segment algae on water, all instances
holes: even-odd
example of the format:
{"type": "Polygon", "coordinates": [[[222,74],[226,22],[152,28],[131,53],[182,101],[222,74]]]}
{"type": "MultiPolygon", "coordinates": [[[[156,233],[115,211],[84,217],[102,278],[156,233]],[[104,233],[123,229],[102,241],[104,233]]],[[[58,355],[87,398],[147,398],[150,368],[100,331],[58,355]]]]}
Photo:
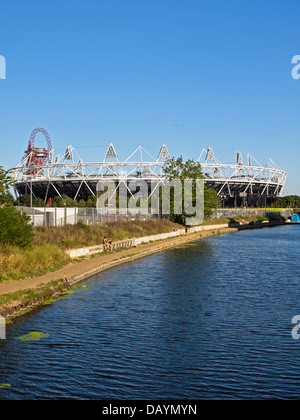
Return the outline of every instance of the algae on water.
{"type": "Polygon", "coordinates": [[[6,389],[11,387],[11,385],[7,383],[0,383],[0,389],[6,389]]]}
{"type": "Polygon", "coordinates": [[[78,293],[84,290],[88,290],[89,288],[89,286],[85,284],[81,284],[83,285],[78,285],[75,289],[75,287],[70,290],[63,292],[58,296],[55,296],[43,302],[43,305],[51,305],[51,304],[61,300],[67,299],[73,294],[78,293]]]}
{"type": "Polygon", "coordinates": [[[23,341],[39,341],[40,339],[49,337],[49,334],[47,333],[36,332],[32,332],[17,338],[20,340],[23,341]]]}
{"type": "Polygon", "coordinates": [[[77,291],[85,290],[89,290],[90,288],[90,286],[84,283],[80,283],[82,284],[79,284],[75,286],[74,285],[74,290],[79,290],[77,291]]]}

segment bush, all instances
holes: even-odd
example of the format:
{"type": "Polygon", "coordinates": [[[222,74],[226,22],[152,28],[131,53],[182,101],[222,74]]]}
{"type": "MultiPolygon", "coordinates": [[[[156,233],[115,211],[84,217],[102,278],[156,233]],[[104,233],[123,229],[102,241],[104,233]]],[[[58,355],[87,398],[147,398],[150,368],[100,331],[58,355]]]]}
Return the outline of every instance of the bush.
{"type": "Polygon", "coordinates": [[[7,244],[15,246],[22,248],[30,247],[32,243],[34,236],[32,226],[30,223],[30,218],[26,215],[20,212],[12,206],[8,206],[0,209],[0,244],[7,244]]]}

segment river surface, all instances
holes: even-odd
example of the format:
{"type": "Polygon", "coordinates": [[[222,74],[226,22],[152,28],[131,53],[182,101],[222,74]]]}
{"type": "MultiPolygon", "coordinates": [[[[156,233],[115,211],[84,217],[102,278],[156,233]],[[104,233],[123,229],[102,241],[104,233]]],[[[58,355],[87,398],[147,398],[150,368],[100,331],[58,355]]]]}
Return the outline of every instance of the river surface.
{"type": "Polygon", "coordinates": [[[83,286],[73,288],[67,299],[60,300],[17,319],[7,326],[7,340],[0,340],[0,384],[5,384],[0,391],[0,399],[223,399],[300,398],[300,342],[292,338],[292,318],[300,313],[300,226],[284,226],[270,229],[254,230],[208,238],[109,270],[86,281],[83,286]],[[50,334],[39,341],[22,341],[18,338],[33,332],[50,334]]]}

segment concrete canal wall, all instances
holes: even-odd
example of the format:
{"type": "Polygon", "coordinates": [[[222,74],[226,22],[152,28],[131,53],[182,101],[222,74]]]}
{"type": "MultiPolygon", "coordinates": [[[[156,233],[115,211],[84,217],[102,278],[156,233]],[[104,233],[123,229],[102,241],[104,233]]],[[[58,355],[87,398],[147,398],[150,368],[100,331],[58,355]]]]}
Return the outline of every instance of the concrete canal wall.
{"type": "MultiPolygon", "coordinates": [[[[148,236],[133,239],[129,239],[115,242],[113,242],[112,247],[114,249],[135,247],[139,245],[172,238],[188,234],[217,229],[228,228],[228,224],[221,224],[217,225],[203,226],[198,226],[190,228],[182,229],[167,233],[148,236]]],[[[66,251],[72,259],[81,257],[89,255],[97,254],[103,252],[105,248],[104,245],[96,245],[98,246],[87,247],[76,249],[66,251]]]]}

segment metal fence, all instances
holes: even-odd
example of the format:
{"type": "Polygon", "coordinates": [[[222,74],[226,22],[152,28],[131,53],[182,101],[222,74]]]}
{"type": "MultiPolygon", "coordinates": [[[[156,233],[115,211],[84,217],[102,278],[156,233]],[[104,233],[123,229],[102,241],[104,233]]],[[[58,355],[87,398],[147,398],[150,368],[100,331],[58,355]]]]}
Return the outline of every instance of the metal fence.
{"type": "Polygon", "coordinates": [[[138,212],[134,213],[120,214],[112,211],[105,213],[100,213],[97,209],[91,208],[85,208],[81,209],[78,209],[76,223],[80,222],[87,225],[92,224],[99,224],[115,222],[124,221],[141,221],[152,220],[167,219],[167,216],[163,216],[147,214],[142,214],[138,212]]]}
{"type": "Polygon", "coordinates": [[[19,209],[27,214],[30,218],[32,223],[35,227],[42,226],[46,227],[53,226],[61,226],[69,224],[73,225],[78,223],[82,223],[86,225],[108,223],[122,221],[132,221],[139,220],[143,221],[148,220],[152,220],[167,219],[167,216],[163,216],[147,214],[134,213],[122,214],[115,214],[111,211],[107,213],[103,213],[99,212],[94,208],[37,208],[19,207],[19,209]]]}
{"type": "MultiPolygon", "coordinates": [[[[51,226],[61,226],[69,224],[73,225],[80,222],[86,225],[109,223],[121,221],[150,220],[168,219],[169,217],[165,215],[156,215],[135,213],[121,214],[116,214],[112,211],[102,214],[97,209],[93,208],[37,208],[19,207],[19,209],[26,213],[31,219],[33,225],[46,227],[51,226]]],[[[265,208],[267,209],[251,208],[244,209],[238,208],[228,208],[224,209],[215,209],[212,218],[231,218],[240,217],[263,216],[267,216],[267,217],[279,215],[286,218],[290,217],[293,213],[293,210],[287,209],[279,209],[265,208]]]]}
{"type": "Polygon", "coordinates": [[[224,208],[222,209],[215,209],[212,218],[227,218],[242,217],[261,216],[265,217],[280,216],[287,218],[293,214],[293,210],[284,208],[228,208],[224,208]]]}

